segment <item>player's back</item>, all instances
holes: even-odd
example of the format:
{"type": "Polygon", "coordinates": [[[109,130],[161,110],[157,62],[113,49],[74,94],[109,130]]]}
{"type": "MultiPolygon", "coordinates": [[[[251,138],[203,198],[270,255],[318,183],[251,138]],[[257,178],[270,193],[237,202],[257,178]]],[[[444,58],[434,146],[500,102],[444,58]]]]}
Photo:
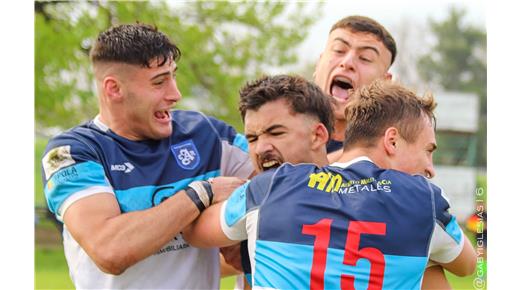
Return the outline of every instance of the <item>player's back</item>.
{"type": "Polygon", "coordinates": [[[435,221],[434,204],[434,193],[426,179],[391,170],[382,170],[368,160],[359,160],[350,165],[330,166],[321,169],[311,165],[283,165],[270,178],[271,182],[266,195],[257,199],[259,208],[256,241],[252,250],[255,287],[288,289],[419,289],[428,256],[429,245],[435,221]]]}

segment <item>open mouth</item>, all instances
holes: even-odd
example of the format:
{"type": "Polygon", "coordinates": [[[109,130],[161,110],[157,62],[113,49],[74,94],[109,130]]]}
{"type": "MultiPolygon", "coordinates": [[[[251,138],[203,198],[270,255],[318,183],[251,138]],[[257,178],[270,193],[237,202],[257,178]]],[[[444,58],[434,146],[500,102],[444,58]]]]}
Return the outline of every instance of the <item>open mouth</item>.
{"type": "Polygon", "coordinates": [[[269,169],[278,168],[281,164],[282,163],[276,160],[270,160],[268,161],[263,161],[262,164],[262,171],[271,170],[269,169]]]}
{"type": "Polygon", "coordinates": [[[335,97],[343,100],[347,100],[353,87],[351,80],[348,79],[344,77],[339,76],[334,78],[331,84],[330,90],[330,94],[335,97]]]}
{"type": "Polygon", "coordinates": [[[165,111],[157,111],[154,113],[154,117],[161,122],[169,122],[171,118],[170,117],[170,112],[167,110],[163,110],[165,111]]]}

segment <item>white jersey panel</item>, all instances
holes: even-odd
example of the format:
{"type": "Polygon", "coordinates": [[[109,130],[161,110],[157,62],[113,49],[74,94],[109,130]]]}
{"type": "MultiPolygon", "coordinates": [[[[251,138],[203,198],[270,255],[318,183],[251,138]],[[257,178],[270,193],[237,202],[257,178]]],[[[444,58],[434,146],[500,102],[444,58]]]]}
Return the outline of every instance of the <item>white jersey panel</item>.
{"type": "Polygon", "coordinates": [[[65,226],[63,232],[65,255],[69,266],[71,278],[77,289],[205,289],[218,289],[220,281],[219,262],[218,249],[200,249],[189,246],[180,235],[166,245],[157,253],[135,264],[120,275],[112,275],[102,272],[88,256],[72,237],[65,226]]]}

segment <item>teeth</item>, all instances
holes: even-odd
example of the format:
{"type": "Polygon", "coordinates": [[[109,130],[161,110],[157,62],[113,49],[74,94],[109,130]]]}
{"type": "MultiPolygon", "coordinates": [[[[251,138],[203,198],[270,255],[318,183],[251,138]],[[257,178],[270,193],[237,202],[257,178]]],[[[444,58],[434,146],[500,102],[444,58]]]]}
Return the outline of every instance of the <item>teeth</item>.
{"type": "Polygon", "coordinates": [[[268,168],[273,166],[277,164],[278,164],[278,162],[273,160],[274,161],[268,161],[263,163],[262,165],[264,168],[268,168]]]}
{"type": "Polygon", "coordinates": [[[334,81],[338,81],[347,83],[351,84],[351,81],[348,79],[344,77],[338,76],[339,77],[335,77],[334,80],[334,81]]]}

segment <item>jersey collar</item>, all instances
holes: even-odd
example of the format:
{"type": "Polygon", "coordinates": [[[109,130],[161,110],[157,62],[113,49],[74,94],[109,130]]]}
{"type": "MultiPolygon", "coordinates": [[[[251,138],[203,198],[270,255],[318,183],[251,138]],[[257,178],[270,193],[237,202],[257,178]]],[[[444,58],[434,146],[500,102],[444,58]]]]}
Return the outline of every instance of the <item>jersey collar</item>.
{"type": "Polygon", "coordinates": [[[100,117],[98,114],[93,120],[93,122],[98,128],[104,132],[107,132],[109,129],[109,127],[103,123],[101,122],[100,117]]]}
{"type": "Polygon", "coordinates": [[[365,156],[359,156],[345,163],[337,162],[332,163],[330,166],[345,168],[355,163],[362,161],[368,161],[372,163],[374,163],[369,157],[365,156]]]}

